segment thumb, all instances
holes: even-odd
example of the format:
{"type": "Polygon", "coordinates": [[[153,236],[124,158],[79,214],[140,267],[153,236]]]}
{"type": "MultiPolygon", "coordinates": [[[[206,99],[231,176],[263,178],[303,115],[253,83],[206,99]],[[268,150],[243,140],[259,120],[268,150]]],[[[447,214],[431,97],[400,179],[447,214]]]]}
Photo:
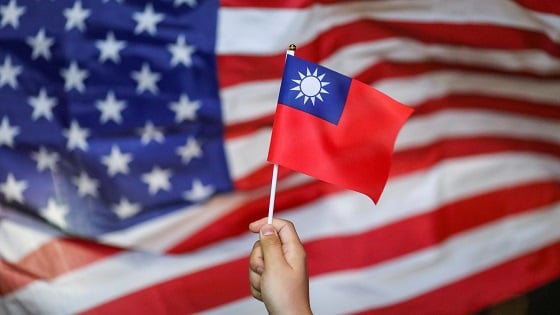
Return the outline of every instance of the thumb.
{"type": "Polygon", "coordinates": [[[282,247],[282,243],[274,226],[266,224],[261,227],[259,236],[264,258],[265,265],[273,269],[279,265],[286,264],[286,262],[283,251],[282,247]]]}

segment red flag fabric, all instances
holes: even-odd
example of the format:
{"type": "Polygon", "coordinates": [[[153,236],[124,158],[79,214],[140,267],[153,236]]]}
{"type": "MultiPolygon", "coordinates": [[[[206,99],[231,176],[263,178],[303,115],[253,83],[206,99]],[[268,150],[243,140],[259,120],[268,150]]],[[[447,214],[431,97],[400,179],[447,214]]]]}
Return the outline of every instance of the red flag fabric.
{"type": "Polygon", "coordinates": [[[413,110],[382,93],[359,81],[352,79],[332,70],[294,56],[287,55],[272,132],[268,158],[269,161],[331,183],[366,194],[377,204],[388,177],[395,140],[400,129],[413,110]]]}

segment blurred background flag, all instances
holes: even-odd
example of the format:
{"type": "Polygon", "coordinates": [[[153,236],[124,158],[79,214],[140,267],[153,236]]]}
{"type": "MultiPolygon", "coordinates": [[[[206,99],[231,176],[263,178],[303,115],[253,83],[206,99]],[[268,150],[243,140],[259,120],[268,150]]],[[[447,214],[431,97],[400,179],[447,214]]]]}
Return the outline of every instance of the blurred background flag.
{"type": "Polygon", "coordinates": [[[241,1],[163,0],[159,1],[97,0],[0,0],[0,314],[248,314],[265,312],[261,303],[251,298],[247,278],[248,254],[256,237],[246,232],[248,223],[267,214],[271,168],[266,159],[287,44],[298,43],[298,56],[364,82],[415,110],[398,135],[387,184],[377,207],[366,196],[284,169],[280,169],[275,214],[295,222],[308,253],[312,307],[317,314],[470,314],[559,278],[560,267],[560,6],[548,1],[449,1],[427,0],[401,1],[241,1]]]}

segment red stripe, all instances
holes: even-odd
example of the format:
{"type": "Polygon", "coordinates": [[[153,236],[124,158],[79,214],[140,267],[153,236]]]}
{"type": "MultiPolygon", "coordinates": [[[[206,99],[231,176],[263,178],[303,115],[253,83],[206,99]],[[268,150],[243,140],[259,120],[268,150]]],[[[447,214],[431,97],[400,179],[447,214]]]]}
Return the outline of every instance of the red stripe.
{"type": "MultiPolygon", "coordinates": [[[[330,29],[307,44],[298,46],[297,55],[302,58],[315,62],[323,60],[340,50],[344,46],[390,38],[408,38],[427,44],[439,44],[474,47],[488,49],[521,50],[540,50],[556,57],[560,56],[560,45],[554,42],[545,34],[537,32],[492,25],[425,23],[361,20],[330,29]]],[[[222,55],[218,56],[219,81],[221,87],[227,87],[249,81],[256,81],[280,78],[283,71],[285,52],[279,52],[275,55],[269,56],[222,55]]]]}
{"type": "Polygon", "coordinates": [[[516,99],[503,97],[469,94],[455,93],[445,95],[435,99],[431,99],[416,106],[413,115],[417,116],[429,114],[440,110],[455,109],[480,109],[492,111],[498,111],[506,113],[511,113],[542,118],[547,120],[560,119],[560,102],[554,105],[533,101],[516,99]]]}
{"type": "MultiPolygon", "coordinates": [[[[386,226],[355,235],[331,237],[305,243],[307,254],[310,277],[333,271],[365,267],[418,250],[432,246],[436,246],[453,235],[513,214],[523,213],[560,200],[560,181],[543,181],[494,191],[479,195],[472,198],[453,202],[428,213],[402,220],[386,226]],[[364,244],[371,244],[368,251],[364,251],[364,244]]],[[[82,314],[120,314],[134,310],[138,305],[142,305],[142,310],[151,314],[188,314],[201,311],[240,299],[249,295],[247,275],[248,259],[244,257],[229,262],[154,285],[147,289],[135,292],[89,310],[82,314]],[[166,296],[165,301],[161,301],[161,296],[166,296]]]]}
{"type": "Polygon", "coordinates": [[[355,75],[354,78],[365,83],[373,83],[383,79],[394,78],[410,77],[433,72],[442,71],[453,71],[470,73],[479,75],[484,74],[491,74],[504,75],[532,78],[546,80],[560,79],[560,73],[537,73],[533,72],[529,69],[502,69],[498,67],[491,67],[483,65],[474,65],[457,63],[453,63],[442,61],[403,62],[391,61],[383,61],[374,64],[364,70],[360,73],[355,75]]]}
{"type": "Polygon", "coordinates": [[[19,261],[15,263],[11,263],[0,260],[0,295],[6,295],[21,288],[34,281],[54,279],[56,277],[117,253],[121,251],[121,249],[80,239],[60,238],[48,242],[19,261]]]}
{"type": "Polygon", "coordinates": [[[429,145],[398,151],[394,153],[390,177],[401,176],[416,171],[430,168],[447,159],[484,154],[488,154],[504,152],[521,152],[540,153],[560,158],[560,145],[542,140],[525,138],[525,139],[491,136],[481,136],[477,137],[451,138],[439,140],[429,145]]]}
{"type": "Polygon", "coordinates": [[[211,267],[188,275],[177,277],[159,284],[153,284],[149,288],[132,293],[80,313],[82,315],[96,315],[100,314],[109,315],[134,314],[141,310],[142,314],[162,315],[171,314],[193,314],[219,305],[223,303],[231,302],[250,295],[248,280],[248,257],[233,260],[221,265],[211,267]]]}
{"type": "Polygon", "coordinates": [[[545,13],[560,15],[560,6],[557,0],[514,0],[520,5],[531,10],[537,11],[545,13]]]}
{"type": "MultiPolygon", "coordinates": [[[[310,7],[314,5],[330,5],[338,3],[342,3],[347,4],[353,2],[359,2],[372,1],[370,0],[355,1],[327,0],[270,0],[264,1],[246,0],[242,1],[238,0],[220,0],[220,7],[237,8],[249,8],[272,9],[301,9],[310,7]]],[[[556,14],[560,14],[560,7],[558,4],[557,0],[514,0],[520,5],[528,9],[545,13],[556,14]]]]}
{"type": "Polygon", "coordinates": [[[419,296],[388,307],[372,309],[354,314],[359,315],[399,315],[404,314],[427,315],[439,314],[456,315],[469,315],[519,294],[523,294],[544,284],[560,276],[560,241],[534,252],[522,256],[474,275],[419,296]]]}
{"type": "Polygon", "coordinates": [[[224,137],[226,141],[232,139],[249,135],[258,130],[262,128],[271,128],[274,117],[272,113],[268,115],[264,116],[253,119],[249,121],[242,122],[228,125],[225,126],[226,131],[225,132],[224,137]]]}
{"type": "MultiPolygon", "coordinates": [[[[242,177],[234,180],[235,190],[244,191],[254,189],[265,186],[270,184],[272,171],[272,164],[265,164],[264,166],[254,171],[248,176],[242,177]]],[[[294,172],[284,167],[279,167],[278,174],[278,178],[281,179],[293,173],[294,172]]]]}
{"type": "MultiPolygon", "coordinates": [[[[231,0],[220,0],[220,7],[243,8],[265,8],[274,9],[278,8],[283,9],[291,8],[293,9],[310,7],[310,6],[318,4],[333,4],[338,2],[341,3],[349,3],[350,1],[332,0],[275,0],[259,1],[251,0],[247,1],[231,0]]],[[[361,2],[366,0],[360,1],[352,1],[353,2],[361,2]]]]}
{"type": "Polygon", "coordinates": [[[0,297],[14,291],[37,279],[37,277],[33,274],[31,274],[26,270],[15,265],[0,259],[0,297]]]}

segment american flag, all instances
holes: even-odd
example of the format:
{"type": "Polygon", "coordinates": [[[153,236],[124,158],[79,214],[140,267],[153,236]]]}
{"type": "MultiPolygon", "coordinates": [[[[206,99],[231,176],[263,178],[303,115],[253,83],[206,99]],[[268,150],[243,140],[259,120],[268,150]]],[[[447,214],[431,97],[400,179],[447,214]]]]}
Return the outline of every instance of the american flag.
{"type": "Polygon", "coordinates": [[[514,295],[523,294],[560,276],[560,7],[555,1],[409,0],[347,1],[324,0],[216,1],[189,0],[135,1],[121,0],[0,0],[0,314],[262,314],[266,309],[249,295],[248,255],[256,236],[246,232],[249,221],[266,216],[272,167],[265,162],[286,48],[291,42],[298,45],[297,55],[358,79],[416,109],[397,139],[390,178],[377,206],[366,197],[282,168],[276,199],[276,215],[294,221],[308,254],[312,307],[316,314],[471,314],[514,295]]]}

